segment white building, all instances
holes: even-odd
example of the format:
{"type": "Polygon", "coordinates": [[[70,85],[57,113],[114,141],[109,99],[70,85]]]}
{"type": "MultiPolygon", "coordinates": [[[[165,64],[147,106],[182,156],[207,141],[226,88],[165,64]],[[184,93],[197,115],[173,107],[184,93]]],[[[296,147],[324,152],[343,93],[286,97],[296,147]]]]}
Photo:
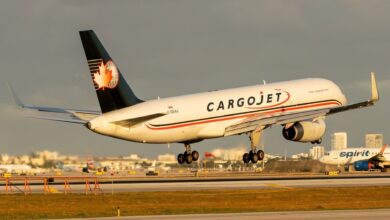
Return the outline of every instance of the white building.
{"type": "Polygon", "coordinates": [[[368,148],[379,148],[383,146],[383,134],[366,134],[365,139],[365,146],[368,148]]]}
{"type": "Polygon", "coordinates": [[[306,159],[310,156],[309,155],[308,153],[297,153],[299,154],[295,154],[291,156],[291,159],[295,160],[300,159],[306,159]]]}
{"type": "Polygon", "coordinates": [[[345,132],[335,132],[331,137],[331,150],[338,150],[347,148],[347,133],[345,132]]]}
{"type": "Polygon", "coordinates": [[[45,150],[44,151],[36,152],[35,153],[38,157],[44,160],[49,160],[53,161],[54,160],[58,160],[59,158],[59,153],[55,151],[51,151],[45,150]]]}
{"type": "Polygon", "coordinates": [[[164,154],[162,155],[158,155],[157,160],[159,163],[166,164],[177,164],[177,162],[176,155],[172,154],[164,154]]]}
{"type": "Polygon", "coordinates": [[[10,159],[10,156],[7,154],[1,154],[0,157],[0,162],[1,164],[5,164],[9,163],[10,159]]]}
{"type": "Polygon", "coordinates": [[[313,160],[317,160],[323,156],[324,156],[325,151],[323,146],[315,146],[311,148],[310,151],[310,156],[313,160]]]}
{"type": "Polygon", "coordinates": [[[242,160],[242,158],[243,154],[247,152],[247,150],[245,146],[241,146],[237,147],[228,149],[222,148],[218,148],[212,151],[211,153],[216,157],[221,159],[225,161],[238,161],[242,160]]]}

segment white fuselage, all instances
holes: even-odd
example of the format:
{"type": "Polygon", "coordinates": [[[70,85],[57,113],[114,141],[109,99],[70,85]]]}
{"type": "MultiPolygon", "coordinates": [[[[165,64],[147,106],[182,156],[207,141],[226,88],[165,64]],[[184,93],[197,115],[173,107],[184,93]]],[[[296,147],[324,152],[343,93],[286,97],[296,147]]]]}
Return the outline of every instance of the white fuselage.
{"type": "Polygon", "coordinates": [[[93,131],[104,135],[136,142],[151,143],[191,142],[209,138],[223,137],[225,133],[225,128],[238,122],[255,115],[264,114],[264,117],[288,114],[342,106],[346,104],[346,98],[336,84],[328,80],[317,78],[304,79],[231,89],[167,98],[153,100],[140,103],[133,106],[109,112],[91,120],[89,128],[93,131]],[[111,122],[140,118],[157,113],[165,113],[166,115],[130,126],[122,126],[111,122]]]}
{"type": "MultiPolygon", "coordinates": [[[[383,148],[347,148],[347,149],[328,151],[324,156],[320,158],[320,162],[331,165],[347,165],[352,164],[358,161],[363,161],[368,160],[378,154],[379,154],[382,149],[383,148]]],[[[383,153],[383,157],[384,157],[386,161],[390,161],[390,149],[386,148],[384,152],[383,153]]]]}

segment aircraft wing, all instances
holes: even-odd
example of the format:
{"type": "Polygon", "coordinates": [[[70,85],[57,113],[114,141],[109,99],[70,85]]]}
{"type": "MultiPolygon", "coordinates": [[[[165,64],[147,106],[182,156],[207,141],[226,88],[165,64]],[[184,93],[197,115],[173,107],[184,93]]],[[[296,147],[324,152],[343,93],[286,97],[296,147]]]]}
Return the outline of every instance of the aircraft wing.
{"type": "Polygon", "coordinates": [[[377,85],[374,72],[371,72],[371,99],[367,101],[357,103],[349,105],[338,107],[334,108],[329,111],[328,115],[345,111],[362,108],[371,106],[375,104],[375,102],[379,101],[379,95],[377,87],[377,85]]]}
{"type": "Polygon", "coordinates": [[[263,127],[265,128],[274,125],[288,124],[300,121],[312,119],[325,116],[329,112],[329,108],[324,110],[317,110],[305,112],[295,113],[290,114],[286,115],[280,115],[265,117],[262,115],[256,116],[249,118],[243,120],[235,124],[230,126],[225,129],[225,136],[229,136],[253,131],[259,128],[263,127]]]}
{"type": "Polygon", "coordinates": [[[264,116],[264,114],[260,114],[256,116],[250,117],[230,126],[225,129],[225,136],[229,136],[253,131],[257,129],[263,129],[273,125],[286,125],[292,124],[296,122],[306,120],[310,120],[321,117],[349,110],[372,106],[379,100],[379,96],[375,77],[375,73],[371,72],[371,99],[367,101],[357,103],[340,107],[309,111],[306,112],[294,113],[286,115],[280,115],[264,116]]]}
{"type": "Polygon", "coordinates": [[[369,161],[377,161],[384,162],[385,160],[385,159],[383,155],[384,152],[388,145],[386,143],[381,149],[381,151],[377,154],[370,158],[369,161]]]}
{"type": "Polygon", "coordinates": [[[58,121],[73,123],[77,123],[84,124],[88,121],[100,115],[101,113],[102,112],[91,110],[84,110],[68,109],[52,107],[37,106],[27,105],[21,102],[21,101],[12,88],[8,85],[9,88],[15,102],[17,106],[21,108],[35,110],[40,112],[55,113],[66,114],[65,117],[57,117],[35,116],[30,116],[33,118],[58,121]]]}

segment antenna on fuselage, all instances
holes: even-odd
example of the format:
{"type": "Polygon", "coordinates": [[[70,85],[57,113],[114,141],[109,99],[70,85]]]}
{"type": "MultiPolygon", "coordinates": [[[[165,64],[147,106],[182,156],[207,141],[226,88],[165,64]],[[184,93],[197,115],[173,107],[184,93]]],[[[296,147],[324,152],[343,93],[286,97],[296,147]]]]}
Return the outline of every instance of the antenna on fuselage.
{"type": "Polygon", "coordinates": [[[263,80],[263,84],[266,85],[267,84],[265,80],[263,80]]]}

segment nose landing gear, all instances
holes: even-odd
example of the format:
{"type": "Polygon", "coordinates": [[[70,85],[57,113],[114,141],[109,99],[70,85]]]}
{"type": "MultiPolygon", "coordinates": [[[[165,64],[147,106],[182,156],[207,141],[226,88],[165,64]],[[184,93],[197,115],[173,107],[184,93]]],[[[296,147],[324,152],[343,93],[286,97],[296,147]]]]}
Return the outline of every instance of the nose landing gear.
{"type": "Polygon", "coordinates": [[[312,141],[311,144],[321,144],[322,142],[322,138],[318,139],[320,140],[312,141]]]}
{"type": "Polygon", "coordinates": [[[190,164],[194,161],[197,161],[199,158],[199,153],[196,151],[192,151],[190,146],[189,144],[185,144],[186,151],[183,154],[179,154],[177,158],[177,160],[179,164],[183,164],[185,163],[190,164]]]}

